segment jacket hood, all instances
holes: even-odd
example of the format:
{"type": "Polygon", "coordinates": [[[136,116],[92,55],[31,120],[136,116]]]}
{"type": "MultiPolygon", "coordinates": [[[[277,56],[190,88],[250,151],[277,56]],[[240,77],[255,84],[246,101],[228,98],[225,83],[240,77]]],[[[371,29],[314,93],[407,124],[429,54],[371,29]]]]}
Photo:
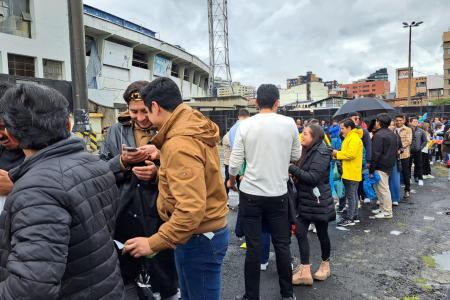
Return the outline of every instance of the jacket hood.
{"type": "Polygon", "coordinates": [[[128,126],[132,124],[132,122],[130,114],[128,110],[124,112],[123,112],[118,115],[118,122],[125,126],[128,126]]]}
{"type": "Polygon", "coordinates": [[[156,145],[159,149],[163,145],[166,140],[179,136],[187,136],[195,138],[212,147],[217,145],[220,141],[219,130],[218,126],[198,111],[193,109],[185,104],[180,104],[174,111],[168,121],[163,126],[158,133],[152,140],[152,143],[156,145]]]}
{"type": "Polygon", "coordinates": [[[361,138],[363,138],[364,134],[364,132],[363,128],[356,128],[351,131],[354,132],[361,138]]]}
{"type": "Polygon", "coordinates": [[[329,130],[330,134],[332,138],[339,137],[340,133],[340,127],[337,123],[336,125],[332,125],[329,130]]]}

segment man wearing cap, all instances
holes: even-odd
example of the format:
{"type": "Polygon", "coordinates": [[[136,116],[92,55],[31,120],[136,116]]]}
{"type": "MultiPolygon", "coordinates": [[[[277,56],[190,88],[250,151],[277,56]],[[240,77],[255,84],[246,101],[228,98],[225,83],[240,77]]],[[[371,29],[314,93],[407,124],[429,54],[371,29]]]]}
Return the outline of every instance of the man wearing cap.
{"type": "MultiPolygon", "coordinates": [[[[130,84],[123,94],[123,98],[128,106],[128,110],[119,116],[119,122],[113,125],[109,130],[105,141],[101,149],[101,158],[109,163],[111,169],[115,175],[120,194],[120,202],[119,213],[116,223],[115,239],[124,244],[128,239],[145,235],[149,236],[158,231],[159,226],[163,223],[157,212],[156,204],[158,189],[156,179],[157,169],[154,163],[148,160],[148,154],[141,147],[147,145],[156,133],[148,117],[144,102],[139,92],[148,82],[144,81],[137,81],[130,84]]],[[[150,278],[153,292],[158,292],[163,299],[177,299],[177,275],[175,266],[173,250],[166,250],[160,252],[157,256],[150,260],[137,259],[127,254],[123,255],[119,252],[119,258],[122,277],[124,281],[127,299],[138,299],[138,288],[136,280],[143,266],[150,278]]]]}

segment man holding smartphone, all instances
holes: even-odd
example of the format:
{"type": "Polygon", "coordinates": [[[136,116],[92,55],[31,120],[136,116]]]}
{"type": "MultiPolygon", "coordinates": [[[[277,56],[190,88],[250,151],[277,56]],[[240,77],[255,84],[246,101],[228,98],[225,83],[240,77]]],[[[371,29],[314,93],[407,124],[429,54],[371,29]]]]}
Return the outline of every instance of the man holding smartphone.
{"type": "MultiPolygon", "coordinates": [[[[138,81],[130,84],[122,96],[128,105],[128,111],[119,116],[119,122],[113,125],[109,130],[105,141],[101,149],[101,158],[109,163],[111,169],[115,174],[120,193],[120,210],[116,225],[115,239],[122,243],[131,238],[156,233],[162,222],[156,208],[156,201],[158,194],[158,189],[156,181],[157,168],[144,149],[156,132],[152,128],[152,124],[148,117],[144,102],[139,91],[149,82],[145,81],[138,81]]],[[[127,299],[138,299],[138,288],[135,281],[143,266],[151,280],[152,290],[161,294],[162,299],[177,299],[177,276],[174,261],[173,249],[160,252],[154,259],[137,259],[127,254],[125,255],[119,254],[120,265],[127,295],[127,299]]]]}
{"type": "Polygon", "coordinates": [[[179,88],[173,80],[160,76],[140,90],[148,111],[149,120],[160,130],[151,142],[161,151],[147,149],[153,158],[160,155],[161,161],[158,180],[159,193],[158,202],[158,212],[165,222],[159,229],[157,233],[128,240],[124,246],[124,252],[136,257],[150,256],[158,252],[157,258],[166,249],[175,249],[175,256],[180,285],[182,299],[198,299],[219,300],[221,296],[221,268],[228,247],[229,233],[227,226],[227,197],[223,184],[217,145],[219,140],[219,127],[199,112],[183,103],[179,88]]]}

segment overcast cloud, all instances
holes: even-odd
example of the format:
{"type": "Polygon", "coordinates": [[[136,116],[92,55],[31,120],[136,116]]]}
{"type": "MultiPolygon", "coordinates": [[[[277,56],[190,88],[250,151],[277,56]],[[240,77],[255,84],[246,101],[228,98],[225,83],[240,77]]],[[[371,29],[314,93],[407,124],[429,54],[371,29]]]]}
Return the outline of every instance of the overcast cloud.
{"type": "MultiPolygon", "coordinates": [[[[450,0],[240,0],[228,0],[230,61],[233,80],[256,86],[262,83],[275,83],[285,87],[287,78],[292,78],[312,71],[325,80],[337,80],[341,83],[347,83],[367,76],[379,68],[388,67],[392,91],[395,87],[395,69],[407,66],[408,30],[401,27],[403,21],[424,21],[421,26],[413,29],[413,65],[416,75],[443,74],[442,33],[450,29],[450,0]]],[[[179,45],[208,63],[208,35],[207,0],[84,0],[85,3],[143,25],[156,32],[163,41],[179,45]]]]}

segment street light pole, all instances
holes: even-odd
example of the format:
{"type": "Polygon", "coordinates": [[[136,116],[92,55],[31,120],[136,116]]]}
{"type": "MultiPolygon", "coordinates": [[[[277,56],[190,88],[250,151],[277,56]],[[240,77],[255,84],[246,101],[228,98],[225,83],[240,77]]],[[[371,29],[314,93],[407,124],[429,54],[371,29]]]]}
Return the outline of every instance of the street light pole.
{"type": "Polygon", "coordinates": [[[411,65],[411,42],[412,32],[412,28],[413,27],[409,26],[409,45],[408,64],[408,95],[407,102],[409,106],[411,103],[411,82],[412,78],[411,65]]]}
{"type": "Polygon", "coordinates": [[[87,147],[89,143],[89,134],[90,130],[88,108],[88,99],[86,78],[85,45],[84,33],[83,14],[83,5],[82,0],[68,0],[69,23],[70,37],[71,70],[72,78],[73,114],[74,112],[74,124],[73,131],[84,138],[87,147]]]}
{"type": "Polygon", "coordinates": [[[408,59],[408,95],[407,102],[409,106],[411,103],[411,83],[412,79],[411,64],[411,52],[412,32],[412,27],[417,27],[424,22],[421,21],[419,22],[412,21],[411,24],[406,23],[408,22],[403,22],[403,26],[404,28],[408,28],[409,26],[409,40],[408,59]]]}

